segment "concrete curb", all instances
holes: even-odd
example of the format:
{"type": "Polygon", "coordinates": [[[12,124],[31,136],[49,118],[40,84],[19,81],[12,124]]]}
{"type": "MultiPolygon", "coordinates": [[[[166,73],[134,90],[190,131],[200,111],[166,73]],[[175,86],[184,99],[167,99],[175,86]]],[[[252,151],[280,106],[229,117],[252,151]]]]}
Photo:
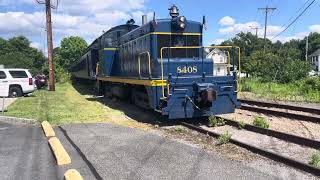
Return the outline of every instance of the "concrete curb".
{"type": "Polygon", "coordinates": [[[21,118],[8,116],[4,116],[0,115],[0,121],[7,123],[16,124],[14,125],[29,124],[35,125],[39,124],[39,122],[33,119],[21,118]]]}
{"type": "Polygon", "coordinates": [[[57,137],[51,137],[48,141],[50,145],[56,159],[58,165],[64,165],[69,164],[71,163],[71,159],[70,157],[64,148],[60,141],[57,137]]]}
{"type": "Polygon", "coordinates": [[[64,179],[67,180],[83,180],[83,178],[79,172],[77,170],[73,169],[70,169],[66,171],[64,175],[64,179]]]}
{"type": "Polygon", "coordinates": [[[43,121],[41,124],[41,125],[46,136],[47,137],[54,137],[55,135],[55,133],[52,127],[49,123],[48,121],[43,121]]]}

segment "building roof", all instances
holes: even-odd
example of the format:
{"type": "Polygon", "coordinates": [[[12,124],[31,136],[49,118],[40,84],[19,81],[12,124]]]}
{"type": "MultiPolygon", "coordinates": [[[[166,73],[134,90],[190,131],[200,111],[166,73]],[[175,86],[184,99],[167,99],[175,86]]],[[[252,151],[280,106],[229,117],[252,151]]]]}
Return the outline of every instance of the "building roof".
{"type": "Polygon", "coordinates": [[[319,56],[320,54],[320,49],[318,49],[309,56],[319,56]]]}
{"type": "Polygon", "coordinates": [[[208,57],[210,57],[214,54],[218,54],[221,55],[219,54],[224,55],[226,54],[221,50],[217,48],[215,48],[209,52],[207,56],[208,57]]]}

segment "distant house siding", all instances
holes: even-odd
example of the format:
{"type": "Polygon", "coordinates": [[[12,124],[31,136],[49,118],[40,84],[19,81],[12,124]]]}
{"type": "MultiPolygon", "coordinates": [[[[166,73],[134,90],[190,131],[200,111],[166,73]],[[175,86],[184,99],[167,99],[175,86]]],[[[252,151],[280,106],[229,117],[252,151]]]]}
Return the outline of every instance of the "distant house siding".
{"type": "Polygon", "coordinates": [[[227,71],[228,58],[227,55],[220,50],[218,49],[214,49],[208,54],[206,58],[211,59],[212,59],[214,63],[213,74],[215,76],[226,76],[228,72],[227,71]]]}
{"type": "Polygon", "coordinates": [[[313,53],[309,56],[309,59],[312,65],[313,69],[316,73],[316,74],[320,75],[320,49],[319,49],[313,53]]]}

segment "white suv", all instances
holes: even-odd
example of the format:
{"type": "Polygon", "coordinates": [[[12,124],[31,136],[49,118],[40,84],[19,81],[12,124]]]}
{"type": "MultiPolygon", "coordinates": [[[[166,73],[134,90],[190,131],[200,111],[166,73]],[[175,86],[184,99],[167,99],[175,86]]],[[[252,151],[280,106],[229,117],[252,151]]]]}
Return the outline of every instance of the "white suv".
{"type": "Polygon", "coordinates": [[[31,74],[28,70],[24,69],[0,69],[0,94],[4,92],[9,92],[9,97],[20,97],[24,95],[32,92],[35,91],[34,81],[31,74]]]}

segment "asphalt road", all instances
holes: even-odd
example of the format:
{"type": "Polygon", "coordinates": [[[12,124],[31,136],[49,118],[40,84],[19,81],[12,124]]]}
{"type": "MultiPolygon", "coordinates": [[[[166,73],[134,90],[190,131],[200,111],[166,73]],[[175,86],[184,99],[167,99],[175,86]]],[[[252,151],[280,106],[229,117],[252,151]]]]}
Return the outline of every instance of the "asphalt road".
{"type": "Polygon", "coordinates": [[[66,125],[62,127],[70,138],[73,143],[78,147],[92,167],[94,172],[98,173],[98,178],[107,179],[276,179],[278,177],[270,176],[238,162],[233,161],[205,151],[199,148],[168,139],[154,133],[146,132],[141,130],[101,123],[102,124],[88,124],[66,125]]]}
{"type": "Polygon", "coordinates": [[[40,127],[25,125],[20,126],[16,125],[12,125],[0,122],[0,170],[1,179],[58,179],[60,173],[60,177],[63,172],[60,172],[56,165],[55,160],[51,153],[46,139],[40,127]]]}
{"type": "MultiPolygon", "coordinates": [[[[18,180],[22,179],[27,180],[62,180],[64,174],[68,169],[75,168],[81,171],[81,174],[84,174],[87,179],[94,179],[94,177],[86,164],[79,155],[76,150],[74,150],[65,137],[62,134],[60,140],[64,146],[68,149],[68,152],[72,159],[72,164],[68,165],[60,166],[57,165],[53,155],[49,147],[48,142],[40,126],[24,124],[18,125],[15,121],[15,125],[11,124],[5,123],[0,120],[0,180],[18,180]]],[[[55,132],[60,135],[61,132],[55,132]]]]}
{"type": "Polygon", "coordinates": [[[245,164],[222,157],[217,154],[208,152],[200,148],[174,140],[165,137],[158,133],[103,123],[79,124],[65,125],[55,128],[56,135],[60,140],[66,150],[71,157],[72,163],[68,165],[58,166],[52,154],[47,141],[39,125],[19,124],[11,124],[5,123],[0,120],[0,180],[25,179],[29,180],[46,179],[63,179],[63,174],[69,169],[77,169],[86,180],[103,179],[218,179],[309,179],[303,176],[294,174],[285,167],[275,168],[271,165],[268,169],[264,163],[250,164],[245,164]],[[280,176],[282,171],[290,175],[280,176]]]}

